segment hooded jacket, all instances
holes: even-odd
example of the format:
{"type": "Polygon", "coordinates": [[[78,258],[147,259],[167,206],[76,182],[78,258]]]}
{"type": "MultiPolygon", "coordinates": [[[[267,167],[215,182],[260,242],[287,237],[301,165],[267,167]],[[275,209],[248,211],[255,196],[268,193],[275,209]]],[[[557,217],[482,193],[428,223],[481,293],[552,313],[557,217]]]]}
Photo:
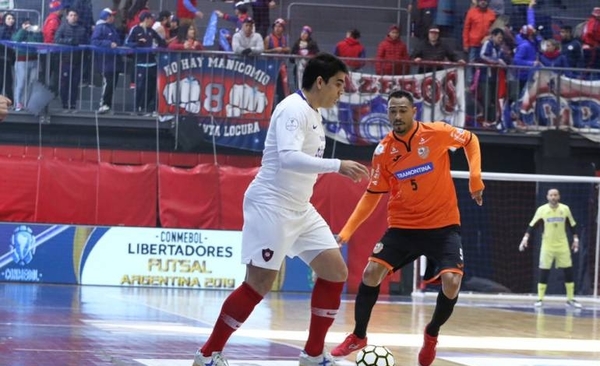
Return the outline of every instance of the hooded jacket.
{"type": "Polygon", "coordinates": [[[377,51],[377,59],[378,61],[375,66],[377,74],[384,75],[403,75],[407,73],[409,64],[399,61],[409,61],[409,55],[406,45],[399,39],[393,39],[388,35],[379,45],[377,51]],[[378,62],[383,61],[385,62],[378,62]]]}
{"type": "MultiPolygon", "coordinates": [[[[98,20],[94,29],[91,39],[91,44],[96,47],[110,49],[112,43],[116,43],[118,47],[121,46],[121,38],[115,26],[103,20],[98,20]]],[[[101,73],[111,73],[117,71],[121,71],[122,67],[121,59],[117,54],[110,52],[105,52],[100,51],[95,53],[97,61],[96,65],[101,73]]]]}
{"type": "MultiPolygon", "coordinates": [[[[365,51],[364,47],[359,40],[351,37],[346,37],[345,39],[339,42],[336,46],[334,51],[334,55],[344,58],[344,57],[353,58],[365,58],[365,51]]],[[[345,60],[345,62],[352,71],[358,70],[365,65],[365,61],[357,60],[345,60]]]]}

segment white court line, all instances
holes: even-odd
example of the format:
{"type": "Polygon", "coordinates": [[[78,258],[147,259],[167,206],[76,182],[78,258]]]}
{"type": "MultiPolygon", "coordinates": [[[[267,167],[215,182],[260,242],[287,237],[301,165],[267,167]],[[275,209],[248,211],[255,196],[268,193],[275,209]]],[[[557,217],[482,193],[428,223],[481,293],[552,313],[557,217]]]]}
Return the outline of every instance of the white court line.
{"type": "MultiPolygon", "coordinates": [[[[600,340],[587,340],[552,338],[512,337],[489,337],[481,336],[475,337],[443,335],[439,339],[439,348],[493,350],[570,352],[593,353],[600,353],[600,340]]],[[[163,336],[209,335],[212,329],[204,327],[195,327],[183,324],[171,323],[153,323],[85,321],[89,324],[113,333],[132,333],[159,334],[163,336]]],[[[256,339],[287,341],[304,341],[307,336],[307,331],[283,331],[264,329],[238,329],[233,336],[239,336],[256,339]]],[[[369,332],[369,343],[389,346],[406,347],[421,347],[423,336],[419,334],[379,333],[369,332]]],[[[325,342],[338,344],[344,340],[348,333],[336,332],[329,332],[325,342]]]]}
{"type": "MultiPolygon", "coordinates": [[[[273,360],[275,361],[255,360],[228,360],[230,366],[298,366],[298,360],[291,361],[273,360]]],[[[167,359],[134,359],[134,361],[141,363],[146,366],[189,366],[191,360],[167,359]]],[[[337,360],[335,364],[342,366],[348,366],[357,365],[354,362],[337,360]]]]}

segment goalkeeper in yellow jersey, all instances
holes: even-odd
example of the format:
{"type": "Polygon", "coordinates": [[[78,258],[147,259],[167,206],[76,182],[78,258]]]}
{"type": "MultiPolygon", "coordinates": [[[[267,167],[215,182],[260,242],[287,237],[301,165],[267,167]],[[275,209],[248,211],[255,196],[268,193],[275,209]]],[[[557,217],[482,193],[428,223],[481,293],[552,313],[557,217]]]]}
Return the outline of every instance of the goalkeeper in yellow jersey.
{"type": "Polygon", "coordinates": [[[575,231],[576,223],[568,206],[559,202],[561,197],[558,189],[549,189],[547,195],[547,199],[548,203],[541,206],[537,209],[519,246],[519,250],[523,251],[527,248],[529,237],[534,227],[539,221],[543,222],[544,227],[543,231],[539,265],[540,271],[538,286],[538,300],[535,304],[536,307],[541,307],[546,290],[550,270],[554,261],[556,262],[556,268],[562,268],[564,271],[566,294],[567,294],[567,306],[577,308],[581,308],[580,304],[574,300],[574,278],[571,255],[566,232],[566,227],[567,221],[573,235],[573,240],[571,248],[575,254],[579,248],[579,238],[575,231]]]}

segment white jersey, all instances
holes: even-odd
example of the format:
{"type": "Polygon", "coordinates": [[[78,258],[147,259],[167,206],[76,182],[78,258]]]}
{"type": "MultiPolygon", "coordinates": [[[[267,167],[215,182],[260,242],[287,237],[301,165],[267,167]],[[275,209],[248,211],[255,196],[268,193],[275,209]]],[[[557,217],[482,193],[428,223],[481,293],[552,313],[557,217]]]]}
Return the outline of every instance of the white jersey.
{"type": "Polygon", "coordinates": [[[272,115],[265,142],[261,166],[257,175],[248,188],[245,194],[246,198],[267,204],[298,211],[307,209],[313,192],[313,188],[319,173],[337,172],[340,167],[340,159],[322,159],[325,148],[325,136],[320,112],[312,108],[301,93],[297,92],[292,94],[279,103],[272,115]],[[311,160],[310,172],[303,172],[307,169],[282,168],[281,152],[298,151],[307,155],[311,160]]]}

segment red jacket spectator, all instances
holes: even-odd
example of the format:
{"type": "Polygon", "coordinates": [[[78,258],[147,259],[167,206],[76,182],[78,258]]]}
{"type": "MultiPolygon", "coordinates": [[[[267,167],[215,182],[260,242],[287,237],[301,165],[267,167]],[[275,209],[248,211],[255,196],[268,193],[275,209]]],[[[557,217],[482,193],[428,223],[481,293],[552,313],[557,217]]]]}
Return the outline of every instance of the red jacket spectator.
{"type": "MultiPolygon", "coordinates": [[[[365,50],[363,45],[359,42],[360,32],[356,29],[347,32],[345,39],[337,43],[334,51],[334,55],[344,58],[365,58],[365,50]]],[[[357,71],[365,65],[365,61],[359,60],[344,60],[347,65],[350,69],[350,71],[357,71]]]]}
{"type": "Polygon", "coordinates": [[[590,47],[600,47],[600,6],[593,9],[592,15],[587,22],[584,28],[582,36],[582,40],[584,44],[590,47]]]}
{"type": "Polygon", "coordinates": [[[399,37],[399,29],[397,25],[393,25],[389,28],[389,32],[385,39],[379,44],[377,51],[377,59],[385,62],[377,62],[375,66],[377,74],[384,75],[401,75],[405,74],[408,68],[408,64],[401,61],[409,61],[409,54],[406,46],[399,37]]]}
{"type": "Polygon", "coordinates": [[[487,1],[479,0],[478,5],[469,9],[466,16],[463,31],[463,46],[465,50],[471,47],[481,47],[483,38],[489,34],[491,24],[495,21],[496,17],[495,13],[487,7],[487,1]]]}
{"type": "Polygon", "coordinates": [[[60,1],[52,1],[50,4],[50,13],[44,22],[42,29],[44,43],[54,43],[54,36],[58,29],[61,24],[61,9],[62,9],[60,1]]]}

